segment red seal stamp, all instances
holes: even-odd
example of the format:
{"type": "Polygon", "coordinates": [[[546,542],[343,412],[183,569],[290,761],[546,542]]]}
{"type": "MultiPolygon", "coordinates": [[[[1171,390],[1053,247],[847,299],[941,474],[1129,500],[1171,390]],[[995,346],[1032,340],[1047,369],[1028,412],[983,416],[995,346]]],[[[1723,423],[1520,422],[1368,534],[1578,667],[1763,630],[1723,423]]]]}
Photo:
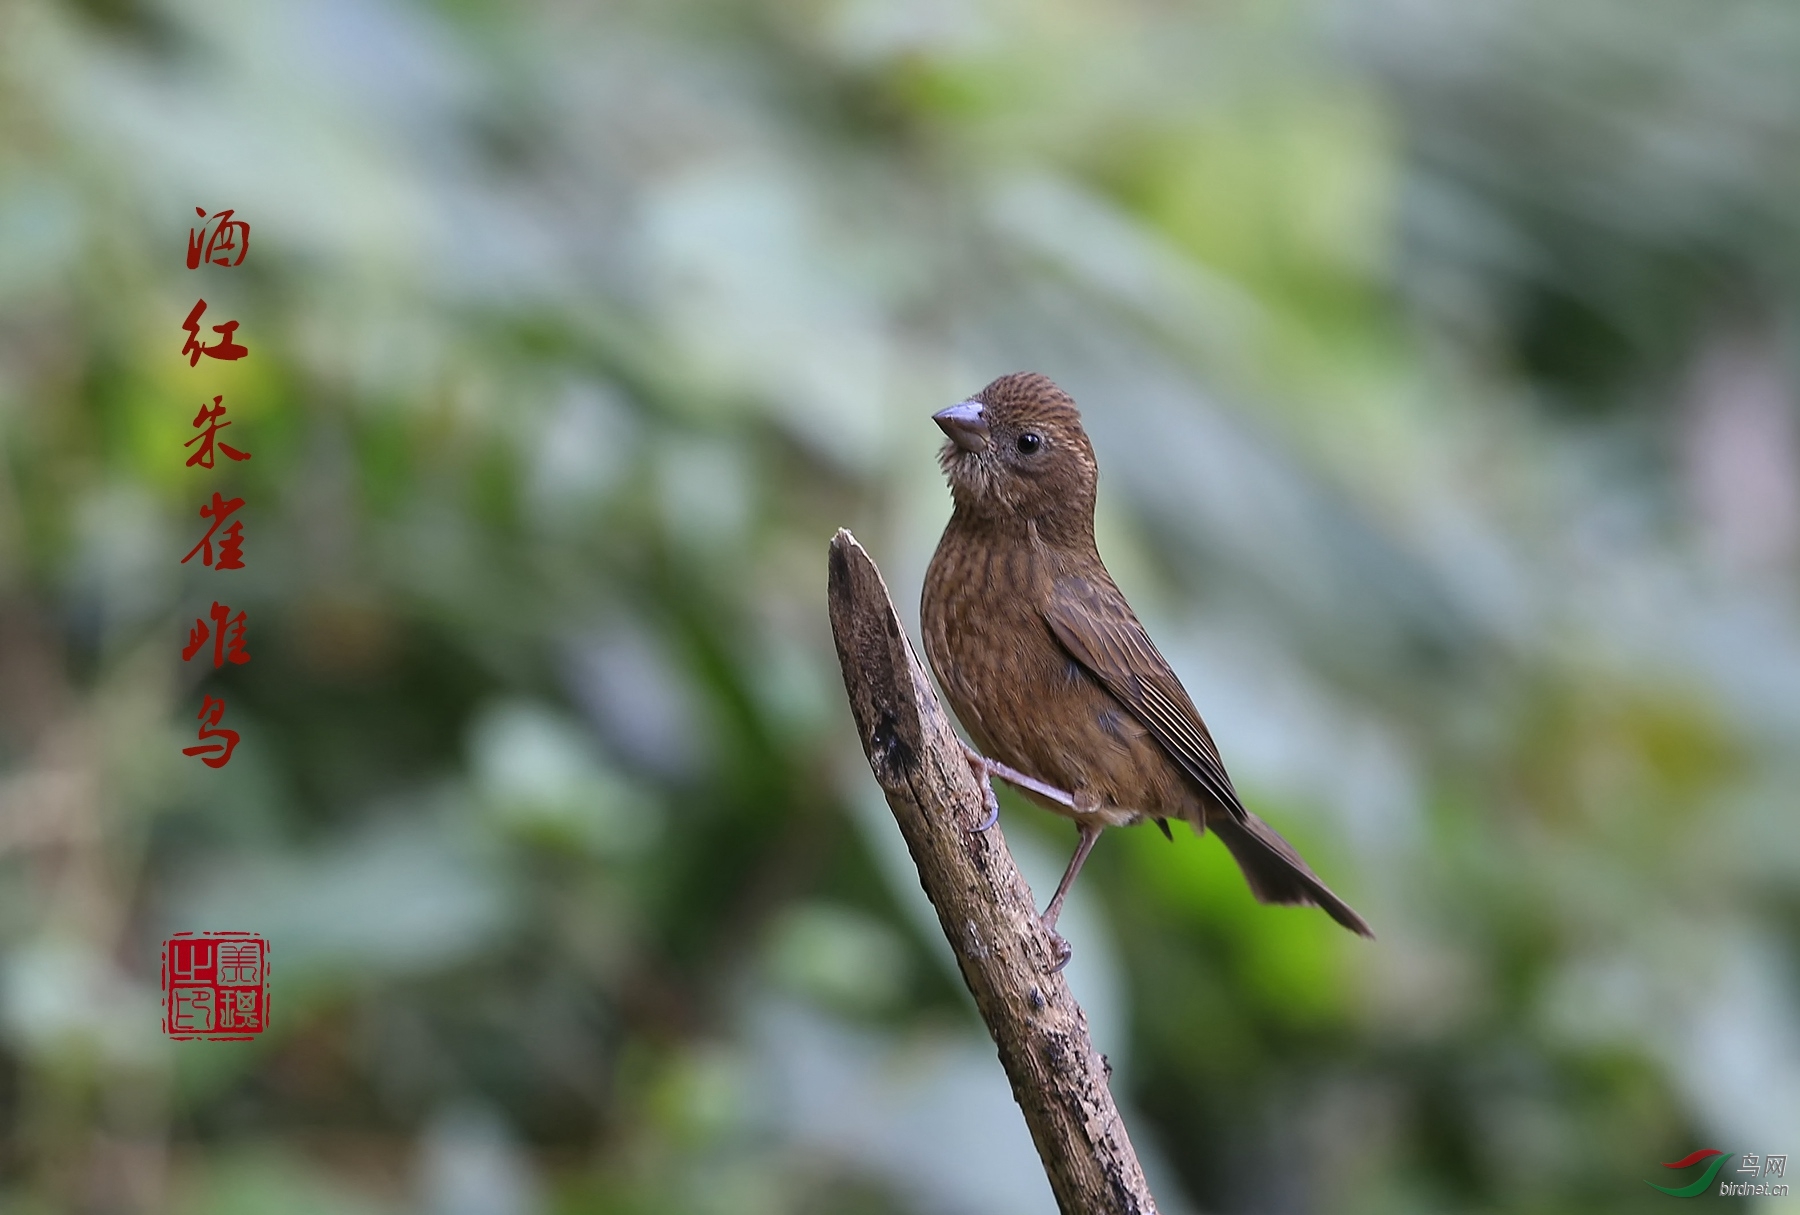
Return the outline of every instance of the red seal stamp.
{"type": "Polygon", "coordinates": [[[164,942],[162,952],[163,1032],[179,1040],[245,1040],[265,1030],[268,1022],[268,941],[245,932],[180,933],[164,942]]]}

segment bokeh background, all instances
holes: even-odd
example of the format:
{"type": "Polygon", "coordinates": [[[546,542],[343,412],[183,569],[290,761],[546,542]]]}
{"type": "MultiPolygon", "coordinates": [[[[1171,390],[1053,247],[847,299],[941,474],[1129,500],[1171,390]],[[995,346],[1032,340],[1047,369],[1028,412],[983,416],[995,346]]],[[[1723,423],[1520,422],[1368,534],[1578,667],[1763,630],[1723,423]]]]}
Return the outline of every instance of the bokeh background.
{"type": "MultiPolygon", "coordinates": [[[[928,414],[1013,369],[1048,372],[1082,402],[1102,462],[1101,550],[1209,719],[1239,786],[1381,933],[1365,944],[1314,912],[1255,907],[1216,841],[1109,832],[1065,917],[1083,998],[1165,1212],[1627,1212],[1670,1202],[1644,1184],[1691,1150],[1800,1152],[1800,10],[1782,0],[813,0],[502,4],[488,0],[6,0],[0,12],[0,1200],[5,1212],[504,1215],[1050,1212],[1048,1186],[853,736],[824,617],[825,542],[849,525],[882,564],[907,616],[947,508],[928,414]],[[159,1035],[158,943],[174,930],[257,930],[273,940],[274,1028],[249,1044],[173,1043],[159,1035]],[[246,569],[224,574],[179,564],[212,488],[243,494],[246,569]],[[248,612],[251,664],[216,674],[178,652],[213,598],[248,612]],[[192,209],[233,207],[254,233],[243,267],[184,269],[192,209]],[[182,466],[193,413],[221,393],[250,462],[209,473],[182,466]],[[202,294],[252,355],[189,368],[179,322],[202,294]],[[244,739],[223,771],[181,756],[208,693],[244,739]]],[[[1074,841],[1069,826],[1007,797],[1006,835],[1044,894],[1074,841]]]]}

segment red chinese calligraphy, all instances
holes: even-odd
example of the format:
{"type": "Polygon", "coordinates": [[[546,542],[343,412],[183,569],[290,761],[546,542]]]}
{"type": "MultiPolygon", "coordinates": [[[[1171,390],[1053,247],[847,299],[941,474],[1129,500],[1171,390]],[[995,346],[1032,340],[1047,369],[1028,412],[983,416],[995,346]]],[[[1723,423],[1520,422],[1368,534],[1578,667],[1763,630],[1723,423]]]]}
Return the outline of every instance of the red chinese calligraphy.
{"type": "Polygon", "coordinates": [[[212,326],[213,331],[221,335],[221,340],[210,346],[201,345],[198,338],[201,319],[207,307],[206,302],[202,297],[195,305],[181,326],[189,334],[180,353],[190,357],[190,366],[196,366],[202,354],[212,358],[233,361],[244,357],[249,353],[247,347],[236,343],[234,334],[241,322],[233,320],[220,325],[212,326]]]}
{"type": "MultiPolygon", "coordinates": [[[[245,221],[233,221],[234,209],[225,209],[214,214],[210,221],[190,230],[187,258],[187,267],[194,270],[203,262],[229,267],[240,265],[247,254],[251,226],[245,221]],[[230,256],[235,252],[235,260],[230,256]]],[[[196,207],[196,214],[203,220],[207,219],[206,210],[196,207]]]]}
{"type": "Polygon", "coordinates": [[[219,726],[227,704],[224,700],[209,695],[204,697],[203,706],[196,718],[202,723],[197,736],[203,745],[184,748],[182,754],[190,756],[203,756],[202,762],[210,767],[221,768],[227,764],[240,738],[238,732],[219,726]],[[207,742],[210,738],[222,741],[207,742]]]}
{"type": "MultiPolygon", "coordinates": [[[[225,986],[190,986],[167,992],[171,1023],[182,1029],[261,1029],[263,1007],[255,992],[232,990],[235,985],[220,979],[225,986]]],[[[241,264],[249,251],[250,224],[235,219],[230,208],[211,215],[196,207],[201,224],[190,228],[186,265],[193,270],[203,263],[230,268],[241,264]]],[[[197,553],[205,566],[219,570],[242,569],[243,521],[233,520],[220,532],[227,519],[244,505],[243,498],[227,499],[217,491],[199,509],[200,518],[212,520],[207,532],[180,562],[186,565],[197,553]]],[[[248,664],[246,613],[213,601],[208,622],[197,617],[182,656],[190,662],[211,637],[214,667],[248,664]]],[[[232,461],[250,460],[251,455],[224,442],[219,433],[233,423],[222,420],[226,412],[221,396],[214,396],[211,405],[201,405],[192,425],[201,432],[182,445],[194,449],[185,464],[213,470],[219,451],[232,461]]],[[[234,339],[241,322],[231,320],[211,327],[219,339],[208,346],[200,341],[201,323],[208,304],[201,297],[181,325],[187,336],[181,352],[195,368],[202,356],[230,362],[248,356],[248,348],[234,339]]],[[[182,749],[184,755],[200,757],[206,765],[220,769],[230,761],[240,734],[221,725],[226,706],[223,699],[207,696],[199,713],[198,745],[182,749]]],[[[220,972],[236,977],[245,972],[238,957],[242,946],[221,946],[220,972]]]]}
{"type": "Polygon", "coordinates": [[[221,523],[245,504],[242,498],[225,499],[215,490],[210,504],[201,505],[199,517],[212,519],[212,524],[205,535],[181,561],[184,565],[197,553],[202,555],[202,564],[221,570],[243,568],[242,554],[242,521],[233,521],[220,539],[216,566],[214,559],[213,538],[221,523]]]}
{"type": "Polygon", "coordinates": [[[247,613],[240,610],[234,618],[230,616],[230,607],[214,601],[210,613],[213,624],[210,629],[204,620],[197,618],[182,656],[184,661],[191,661],[210,636],[213,641],[213,663],[215,668],[221,667],[225,661],[240,665],[249,663],[250,657],[246,649],[247,613]]]}
{"type": "Polygon", "coordinates": [[[215,396],[210,407],[203,403],[193,422],[193,428],[206,427],[205,431],[184,443],[183,447],[192,447],[196,442],[202,446],[185,462],[188,467],[199,466],[211,470],[215,464],[215,447],[233,461],[243,461],[251,458],[251,453],[238,450],[215,438],[218,432],[234,423],[230,421],[218,422],[228,409],[221,404],[222,396],[215,396]]]}

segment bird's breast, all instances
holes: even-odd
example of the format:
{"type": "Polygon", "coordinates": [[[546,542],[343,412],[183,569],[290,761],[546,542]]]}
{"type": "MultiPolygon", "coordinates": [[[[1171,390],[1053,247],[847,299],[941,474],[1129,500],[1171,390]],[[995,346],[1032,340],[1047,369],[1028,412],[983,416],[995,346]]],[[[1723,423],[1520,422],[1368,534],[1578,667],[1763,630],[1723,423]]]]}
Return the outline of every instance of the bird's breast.
{"type": "Polygon", "coordinates": [[[925,580],[920,616],[928,660],[957,717],[982,753],[1073,794],[1088,811],[1110,822],[1130,822],[1146,814],[1181,817],[1188,799],[1165,754],[1128,710],[1101,687],[1053,636],[1042,607],[1051,592],[1054,574],[1049,557],[1032,546],[979,543],[957,535],[953,527],[940,543],[925,580]]]}

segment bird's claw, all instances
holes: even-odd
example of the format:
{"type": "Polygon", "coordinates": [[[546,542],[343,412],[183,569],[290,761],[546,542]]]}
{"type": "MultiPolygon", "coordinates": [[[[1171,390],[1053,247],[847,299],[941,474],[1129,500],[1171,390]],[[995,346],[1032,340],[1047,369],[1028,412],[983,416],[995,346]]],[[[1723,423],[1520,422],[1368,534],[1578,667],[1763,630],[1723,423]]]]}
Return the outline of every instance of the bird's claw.
{"type": "Polygon", "coordinates": [[[981,823],[971,830],[977,834],[986,832],[997,823],[1000,813],[1000,809],[997,797],[989,786],[985,786],[987,812],[981,823]]]}
{"type": "Polygon", "coordinates": [[[965,743],[962,750],[983,792],[986,814],[982,821],[972,829],[972,833],[982,833],[992,828],[998,821],[1000,810],[998,799],[991,782],[991,762],[965,743]]]}
{"type": "Polygon", "coordinates": [[[1055,957],[1055,961],[1048,973],[1054,974],[1063,970],[1069,963],[1072,958],[1073,950],[1071,944],[1051,927],[1046,925],[1046,931],[1050,938],[1055,957]]]}
{"type": "Polygon", "coordinates": [[[1076,799],[1070,793],[1047,784],[996,760],[983,756],[967,743],[959,740],[967,760],[984,790],[988,816],[975,830],[986,831],[997,821],[999,810],[997,798],[992,788],[991,779],[996,776],[1008,783],[1071,809],[1077,809],[1076,799]]]}

